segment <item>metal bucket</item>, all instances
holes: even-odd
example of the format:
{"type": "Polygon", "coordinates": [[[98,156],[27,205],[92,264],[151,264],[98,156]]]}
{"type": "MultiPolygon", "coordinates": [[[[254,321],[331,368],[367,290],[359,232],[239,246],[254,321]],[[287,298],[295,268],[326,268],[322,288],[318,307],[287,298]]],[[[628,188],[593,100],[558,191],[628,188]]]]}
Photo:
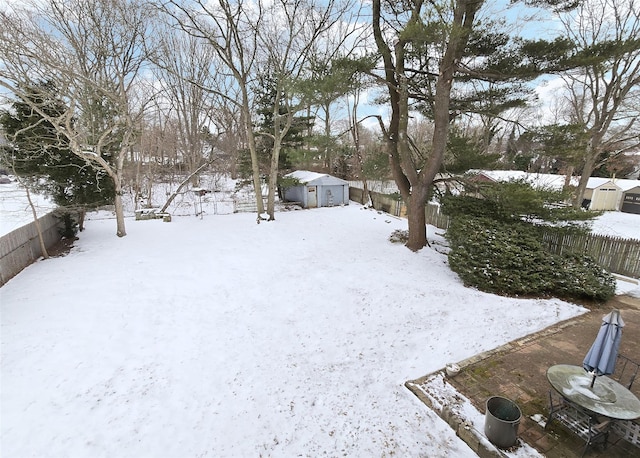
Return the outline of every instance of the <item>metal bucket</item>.
{"type": "Polygon", "coordinates": [[[505,449],[514,446],[517,442],[517,437],[518,429],[521,417],[521,412],[518,406],[514,402],[502,397],[495,396],[488,399],[486,403],[485,430],[485,434],[488,440],[499,448],[505,449]]]}

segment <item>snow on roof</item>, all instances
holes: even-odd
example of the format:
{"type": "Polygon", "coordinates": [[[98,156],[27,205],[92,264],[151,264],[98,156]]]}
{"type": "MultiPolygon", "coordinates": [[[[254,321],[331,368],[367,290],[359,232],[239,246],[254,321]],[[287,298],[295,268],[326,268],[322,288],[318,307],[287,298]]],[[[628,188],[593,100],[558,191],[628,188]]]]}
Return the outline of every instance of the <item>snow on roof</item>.
{"type": "Polygon", "coordinates": [[[591,177],[590,176],[587,187],[589,189],[593,189],[608,183],[615,185],[623,191],[627,191],[636,187],[640,187],[640,180],[621,179],[613,178],[591,177]]]}
{"type": "Polygon", "coordinates": [[[565,183],[566,177],[562,175],[535,173],[530,173],[522,171],[512,170],[472,170],[470,173],[482,174],[495,181],[500,182],[505,182],[517,180],[523,180],[535,187],[540,187],[556,189],[562,189],[565,183]]]}
{"type": "MultiPolygon", "coordinates": [[[[565,183],[566,176],[562,175],[537,173],[530,173],[522,171],[512,170],[472,170],[468,173],[477,174],[481,174],[497,182],[504,182],[516,180],[524,180],[535,187],[543,187],[555,189],[562,189],[565,183]]],[[[607,183],[612,183],[624,191],[640,186],[640,180],[633,180],[612,178],[590,177],[587,186],[588,189],[593,189],[607,183]]],[[[577,187],[580,177],[571,177],[570,185],[577,187]]]]}
{"type": "Polygon", "coordinates": [[[328,174],[324,174],[315,172],[299,170],[290,173],[284,176],[295,178],[302,183],[306,184],[318,180],[328,180],[333,183],[339,183],[348,184],[348,182],[332,176],[328,174]]]}
{"type": "Polygon", "coordinates": [[[589,189],[593,189],[603,185],[607,183],[613,183],[613,180],[609,178],[599,177],[590,177],[588,181],[587,188],[589,189]]]}
{"type": "Polygon", "coordinates": [[[302,183],[306,183],[322,177],[328,176],[327,174],[323,174],[309,171],[300,170],[296,171],[290,173],[284,176],[295,178],[302,183]]]}
{"type": "Polygon", "coordinates": [[[631,189],[636,187],[640,187],[640,180],[622,179],[613,179],[612,181],[624,191],[627,191],[631,189]]]}
{"type": "Polygon", "coordinates": [[[526,172],[522,171],[506,170],[470,170],[468,174],[481,174],[495,181],[506,181],[522,179],[526,177],[526,172]]]}

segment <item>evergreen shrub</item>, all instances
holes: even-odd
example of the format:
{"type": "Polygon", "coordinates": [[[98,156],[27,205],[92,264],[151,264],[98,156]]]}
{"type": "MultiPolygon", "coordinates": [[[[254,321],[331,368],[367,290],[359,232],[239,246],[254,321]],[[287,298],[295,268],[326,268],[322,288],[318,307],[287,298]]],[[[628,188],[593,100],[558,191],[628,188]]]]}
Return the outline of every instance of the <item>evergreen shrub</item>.
{"type": "Polygon", "coordinates": [[[52,214],[62,223],[62,227],[59,228],[58,231],[62,238],[75,239],[79,230],[79,225],[77,220],[78,216],[77,213],[69,211],[64,209],[58,208],[52,214]]]}
{"type": "Polygon", "coordinates": [[[449,263],[453,271],[457,273],[465,284],[487,292],[511,295],[533,295],[537,296],[554,295],[566,298],[608,300],[615,292],[615,279],[589,257],[579,254],[555,255],[544,250],[540,227],[520,221],[497,221],[488,217],[456,216],[447,231],[447,237],[450,243],[449,263]]]}

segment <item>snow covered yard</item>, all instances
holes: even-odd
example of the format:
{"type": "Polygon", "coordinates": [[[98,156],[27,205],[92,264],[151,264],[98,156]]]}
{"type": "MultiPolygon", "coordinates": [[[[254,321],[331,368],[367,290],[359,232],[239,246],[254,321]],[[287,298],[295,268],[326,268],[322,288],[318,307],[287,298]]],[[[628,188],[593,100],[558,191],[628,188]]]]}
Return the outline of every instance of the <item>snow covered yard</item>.
{"type": "Polygon", "coordinates": [[[591,224],[592,232],[598,234],[629,239],[640,240],[640,215],[636,214],[613,211],[608,211],[593,220],[591,224]]]}
{"type": "Polygon", "coordinates": [[[159,221],[128,221],[128,237],[117,239],[114,220],[90,220],[71,254],[32,265],[1,288],[1,452],[6,457],[49,456],[95,457],[296,456],[476,456],[452,430],[403,386],[404,382],[583,312],[583,308],[558,300],[523,300],[499,297],[465,288],[446,265],[446,256],[427,248],[416,254],[386,240],[394,229],[406,229],[406,222],[353,204],[343,207],[278,213],[276,222],[256,224],[253,214],[182,218],[166,223],[159,221]]]}
{"type": "MultiPolygon", "coordinates": [[[[33,221],[33,213],[27,199],[26,192],[17,182],[5,184],[0,184],[0,237],[33,221]]],[[[36,193],[31,193],[31,198],[35,207],[37,216],[41,217],[55,209],[56,205],[47,197],[36,193]]]]}

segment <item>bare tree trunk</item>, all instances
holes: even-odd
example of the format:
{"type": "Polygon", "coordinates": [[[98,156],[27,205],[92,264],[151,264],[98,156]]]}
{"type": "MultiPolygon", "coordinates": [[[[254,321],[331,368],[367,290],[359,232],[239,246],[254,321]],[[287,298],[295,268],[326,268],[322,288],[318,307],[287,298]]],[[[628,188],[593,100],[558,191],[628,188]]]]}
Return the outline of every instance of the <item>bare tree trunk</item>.
{"type": "Polygon", "coordinates": [[[83,231],[84,229],[84,223],[86,214],[86,210],[84,208],[80,208],[78,212],[78,229],[79,231],[83,231]]]}
{"type": "Polygon", "coordinates": [[[324,132],[325,140],[325,149],[324,153],[325,161],[325,167],[328,173],[333,173],[332,164],[333,160],[332,156],[332,152],[330,149],[329,140],[331,136],[330,104],[328,103],[322,108],[325,112],[324,132]]]}
{"type": "Polygon", "coordinates": [[[36,229],[43,258],[48,259],[49,255],[45,243],[40,224],[35,207],[31,198],[29,189],[25,185],[26,196],[31,209],[34,220],[34,225],[36,229]]]}
{"type": "Polygon", "coordinates": [[[117,174],[113,177],[115,188],[114,186],[115,194],[114,201],[116,220],[117,229],[116,234],[118,237],[122,237],[126,236],[125,222],[124,217],[124,207],[122,198],[123,194],[122,183],[122,179],[121,174],[115,173],[117,174]]]}
{"type": "Polygon", "coordinates": [[[279,155],[281,150],[281,142],[277,140],[273,147],[270,166],[270,170],[268,184],[267,212],[269,216],[268,220],[271,221],[275,220],[275,196],[277,184],[279,155]]]}
{"type": "Polygon", "coordinates": [[[447,143],[451,92],[456,66],[462,55],[472,29],[475,15],[482,4],[483,0],[456,0],[453,4],[453,16],[450,24],[452,31],[445,46],[445,52],[440,61],[433,109],[434,113],[434,128],[429,155],[425,163],[416,160],[412,149],[415,148],[410,139],[407,131],[409,112],[408,75],[405,69],[406,55],[406,47],[411,44],[411,32],[404,39],[402,31],[410,30],[421,21],[422,9],[424,2],[420,0],[414,2],[411,14],[393,47],[393,51],[387,43],[381,26],[382,10],[382,0],[373,0],[373,29],[376,45],[383,58],[391,112],[390,126],[386,130],[380,118],[379,123],[384,134],[389,155],[391,169],[398,188],[407,205],[407,215],[409,227],[409,239],[406,246],[413,251],[419,250],[428,244],[425,221],[425,205],[429,196],[435,177],[442,163],[447,143]]]}
{"type": "Polygon", "coordinates": [[[407,213],[412,216],[407,219],[408,223],[409,236],[406,245],[409,249],[416,251],[428,244],[426,226],[426,220],[425,207],[427,199],[426,195],[421,195],[415,190],[407,202],[407,213]]]}
{"type": "Polygon", "coordinates": [[[349,113],[349,127],[355,150],[356,168],[357,177],[363,182],[363,191],[361,199],[361,204],[369,203],[371,200],[369,193],[367,180],[363,172],[363,160],[361,148],[360,136],[358,118],[357,114],[360,94],[360,88],[356,88],[353,95],[354,98],[353,105],[349,113]]]}
{"type": "Polygon", "coordinates": [[[273,108],[274,123],[273,130],[273,137],[274,144],[272,150],[270,165],[270,170],[268,184],[268,189],[267,212],[269,216],[268,220],[271,221],[275,220],[275,198],[279,168],[279,159],[282,149],[282,145],[284,138],[291,127],[293,120],[293,114],[289,106],[286,107],[286,119],[283,126],[282,118],[279,114],[281,106],[279,102],[281,93],[279,87],[276,93],[276,102],[273,108]]]}
{"type": "Polygon", "coordinates": [[[253,130],[253,124],[251,120],[251,114],[249,104],[249,98],[248,89],[245,84],[241,84],[241,90],[243,95],[243,99],[241,107],[242,116],[248,143],[251,160],[252,177],[254,189],[256,197],[257,217],[257,222],[260,222],[261,216],[264,212],[264,208],[261,179],[255,137],[253,130]]]}
{"type": "Polygon", "coordinates": [[[586,157],[581,176],[579,181],[578,186],[575,192],[575,196],[573,202],[573,208],[577,209],[581,208],[584,197],[590,176],[595,167],[596,160],[597,154],[592,151],[593,146],[590,146],[590,150],[586,157]]]}
{"type": "Polygon", "coordinates": [[[116,218],[117,230],[116,234],[118,237],[122,237],[126,236],[126,231],[125,226],[123,205],[122,198],[122,192],[121,187],[117,187],[120,189],[116,189],[116,193],[114,201],[116,218]]]}
{"type": "Polygon", "coordinates": [[[571,185],[571,180],[575,167],[572,165],[568,165],[565,170],[565,178],[564,187],[568,189],[571,185]]]}
{"type": "Polygon", "coordinates": [[[186,185],[190,183],[193,177],[199,175],[200,172],[210,165],[212,161],[208,161],[195,170],[188,176],[184,180],[170,196],[165,203],[161,209],[159,213],[164,213],[179,193],[186,185]]]}

